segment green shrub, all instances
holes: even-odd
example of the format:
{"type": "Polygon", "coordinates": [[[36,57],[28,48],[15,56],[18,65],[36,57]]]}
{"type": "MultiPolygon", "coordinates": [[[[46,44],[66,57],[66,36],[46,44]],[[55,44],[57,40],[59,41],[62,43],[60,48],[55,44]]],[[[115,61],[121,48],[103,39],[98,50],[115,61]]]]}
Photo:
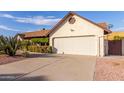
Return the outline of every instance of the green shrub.
{"type": "Polygon", "coordinates": [[[114,40],[123,40],[124,38],[124,37],[118,36],[114,36],[114,40]]]}
{"type": "Polygon", "coordinates": [[[41,46],[31,45],[29,46],[28,47],[28,51],[32,52],[45,53],[52,53],[52,47],[50,46],[41,46]]]}
{"type": "Polygon", "coordinates": [[[34,43],[48,43],[49,41],[49,39],[47,38],[33,38],[30,40],[34,43]]]}
{"type": "Polygon", "coordinates": [[[53,47],[49,46],[47,48],[48,53],[52,53],[52,48],[53,47]]]}
{"type": "Polygon", "coordinates": [[[121,37],[119,36],[114,36],[114,40],[121,40],[121,37]]]}
{"type": "Polygon", "coordinates": [[[27,40],[23,40],[22,42],[21,40],[21,45],[22,45],[21,47],[22,49],[26,49],[28,52],[28,46],[32,45],[31,44],[31,41],[27,40]]]}
{"type": "Polygon", "coordinates": [[[29,52],[28,51],[24,51],[22,55],[24,57],[29,57],[29,52]]]}

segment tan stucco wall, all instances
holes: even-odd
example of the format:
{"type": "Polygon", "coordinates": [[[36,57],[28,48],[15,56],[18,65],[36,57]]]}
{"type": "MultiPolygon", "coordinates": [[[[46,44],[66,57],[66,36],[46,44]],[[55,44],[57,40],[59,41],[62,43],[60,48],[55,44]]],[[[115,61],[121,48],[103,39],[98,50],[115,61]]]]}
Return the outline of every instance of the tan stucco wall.
{"type": "Polygon", "coordinates": [[[17,39],[18,40],[22,41],[23,40],[18,34],[17,39]]]}
{"type": "Polygon", "coordinates": [[[108,40],[105,40],[104,43],[104,49],[105,55],[108,55],[108,40]]]}
{"type": "Polygon", "coordinates": [[[124,40],[122,40],[122,55],[124,55],[124,40]]]}
{"type": "Polygon", "coordinates": [[[50,36],[50,44],[52,47],[52,40],[54,37],[58,37],[73,36],[78,36],[91,35],[95,35],[97,39],[98,45],[98,49],[97,53],[98,51],[98,56],[103,56],[104,54],[104,36],[103,38],[104,33],[103,29],[102,29],[91,23],[75,15],[72,17],[75,17],[76,21],[74,24],[69,24],[69,22],[67,20],[59,27],[54,31],[56,32],[51,33],[50,36]],[[100,53],[99,55],[99,51],[100,49],[100,53]],[[74,31],[71,31],[72,30],[74,31]]]}

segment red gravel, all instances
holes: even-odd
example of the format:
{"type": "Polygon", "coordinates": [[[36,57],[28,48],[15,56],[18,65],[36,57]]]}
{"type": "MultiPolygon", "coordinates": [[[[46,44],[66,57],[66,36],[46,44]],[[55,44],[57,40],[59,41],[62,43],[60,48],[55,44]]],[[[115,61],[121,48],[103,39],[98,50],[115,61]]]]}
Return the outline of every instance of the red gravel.
{"type": "Polygon", "coordinates": [[[13,57],[6,55],[0,55],[0,65],[10,63],[15,62],[21,60],[25,59],[24,58],[24,57],[18,55],[13,57]]]}
{"type": "Polygon", "coordinates": [[[96,63],[96,67],[95,76],[94,80],[101,81],[99,80],[104,81],[102,80],[109,81],[120,80],[124,80],[124,56],[107,56],[109,57],[98,58],[96,63]]]}

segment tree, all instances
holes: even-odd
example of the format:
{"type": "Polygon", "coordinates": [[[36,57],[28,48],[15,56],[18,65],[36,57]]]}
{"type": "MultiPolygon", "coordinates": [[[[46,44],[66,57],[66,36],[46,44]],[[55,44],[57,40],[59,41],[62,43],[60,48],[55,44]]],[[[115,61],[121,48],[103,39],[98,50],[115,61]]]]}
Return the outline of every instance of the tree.
{"type": "Polygon", "coordinates": [[[108,24],[108,29],[109,29],[113,28],[113,24],[108,24]]]}
{"type": "Polygon", "coordinates": [[[114,36],[114,40],[120,40],[120,37],[118,36],[114,36]]]}

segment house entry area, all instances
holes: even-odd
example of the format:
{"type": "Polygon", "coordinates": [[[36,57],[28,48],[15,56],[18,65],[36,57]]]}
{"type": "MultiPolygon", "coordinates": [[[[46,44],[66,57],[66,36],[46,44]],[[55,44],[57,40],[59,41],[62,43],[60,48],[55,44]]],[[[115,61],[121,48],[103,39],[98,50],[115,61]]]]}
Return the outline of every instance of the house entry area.
{"type": "Polygon", "coordinates": [[[111,40],[113,41],[108,41],[108,54],[111,55],[122,55],[122,40],[111,40]]]}
{"type": "Polygon", "coordinates": [[[61,54],[72,54],[85,55],[89,55],[96,56],[97,54],[97,44],[96,37],[94,36],[78,36],[80,37],[76,36],[74,37],[66,37],[54,38],[53,41],[54,44],[53,44],[56,51],[56,53],[61,54]]]}

